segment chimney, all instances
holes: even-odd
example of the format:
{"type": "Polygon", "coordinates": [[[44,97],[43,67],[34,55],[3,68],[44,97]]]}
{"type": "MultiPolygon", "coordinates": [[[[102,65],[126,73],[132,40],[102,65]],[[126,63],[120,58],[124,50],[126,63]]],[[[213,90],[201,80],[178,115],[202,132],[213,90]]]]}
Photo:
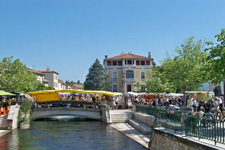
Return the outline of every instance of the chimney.
{"type": "Polygon", "coordinates": [[[105,55],[105,59],[107,59],[107,55],[105,55]]]}
{"type": "Polygon", "coordinates": [[[149,58],[151,58],[151,52],[149,52],[148,55],[149,58]]]}

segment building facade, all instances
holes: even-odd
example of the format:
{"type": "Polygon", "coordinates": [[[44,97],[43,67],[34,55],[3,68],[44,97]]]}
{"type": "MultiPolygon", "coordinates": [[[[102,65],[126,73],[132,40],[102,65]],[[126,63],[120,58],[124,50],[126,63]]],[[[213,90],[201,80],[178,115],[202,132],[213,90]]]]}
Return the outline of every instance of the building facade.
{"type": "Polygon", "coordinates": [[[34,73],[37,81],[38,81],[42,83],[47,87],[48,87],[49,81],[50,80],[45,79],[44,74],[41,72],[36,70],[28,69],[30,71],[34,73]]]}
{"type": "Polygon", "coordinates": [[[44,74],[45,80],[46,78],[49,82],[48,85],[54,88],[56,89],[54,90],[58,90],[61,89],[61,83],[59,83],[58,74],[57,72],[47,69],[42,69],[44,70],[39,70],[40,72],[44,74]]]}
{"type": "Polygon", "coordinates": [[[106,54],[103,64],[109,77],[110,82],[112,85],[112,91],[115,92],[120,92],[124,93],[128,92],[142,90],[140,91],[145,91],[145,87],[144,89],[147,74],[151,72],[153,68],[153,58],[151,58],[151,55],[149,51],[148,57],[141,56],[132,54],[133,53],[123,54],[123,53],[119,55],[112,57],[108,58],[106,54]],[[136,85],[141,85],[139,86],[136,85]]]}

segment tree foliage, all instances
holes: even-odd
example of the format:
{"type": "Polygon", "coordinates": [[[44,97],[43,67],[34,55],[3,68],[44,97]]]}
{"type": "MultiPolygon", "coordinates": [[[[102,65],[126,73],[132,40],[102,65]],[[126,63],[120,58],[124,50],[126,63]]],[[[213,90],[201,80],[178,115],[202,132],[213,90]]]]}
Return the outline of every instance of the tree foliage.
{"type": "MultiPolygon", "coordinates": [[[[167,57],[163,62],[162,66],[164,71],[163,72],[163,77],[167,79],[169,83],[170,83],[176,87],[178,87],[182,88],[184,96],[184,100],[185,98],[185,91],[188,90],[194,90],[200,87],[203,83],[207,81],[206,79],[207,73],[204,68],[204,59],[205,61],[207,55],[205,51],[204,53],[203,47],[201,43],[201,41],[199,41],[195,43],[193,39],[195,38],[193,37],[189,37],[185,42],[185,43],[178,48],[176,50],[177,55],[171,58],[172,57],[167,57]]],[[[186,105],[186,101],[184,101],[184,105],[186,105]]]]}
{"type": "Polygon", "coordinates": [[[146,86],[145,86],[147,90],[148,93],[161,93],[165,92],[169,93],[170,92],[174,92],[175,90],[175,88],[172,83],[169,83],[166,78],[164,78],[161,72],[163,72],[160,66],[159,66],[152,70],[154,71],[152,72],[151,73],[147,75],[148,80],[146,82],[146,86]]]}
{"type": "Polygon", "coordinates": [[[67,86],[72,85],[78,84],[82,84],[79,79],[77,82],[73,81],[69,81],[69,80],[65,82],[67,86]]]}
{"type": "Polygon", "coordinates": [[[209,73],[209,80],[216,84],[219,83],[225,79],[225,28],[223,28],[220,34],[215,35],[216,40],[217,38],[217,43],[211,42],[206,42],[206,43],[209,47],[205,49],[209,54],[207,57],[206,62],[207,70],[209,73]]]}
{"type": "Polygon", "coordinates": [[[46,90],[54,90],[56,89],[50,86],[46,86],[42,83],[39,81],[37,81],[33,83],[33,89],[32,87],[31,91],[35,91],[46,90]]]}
{"type": "Polygon", "coordinates": [[[26,92],[31,90],[35,88],[34,85],[34,84],[36,81],[35,75],[29,71],[23,63],[21,63],[19,59],[17,59],[13,61],[12,58],[14,57],[9,57],[11,58],[3,58],[1,62],[0,60],[0,89],[8,91],[22,91],[26,92]]]}
{"type": "Polygon", "coordinates": [[[102,66],[97,58],[96,60],[91,66],[89,69],[89,73],[87,74],[86,79],[84,83],[84,88],[87,90],[101,90],[110,91],[111,89],[110,82],[109,84],[108,76],[107,76],[105,71],[103,67],[103,64],[102,66]]]}

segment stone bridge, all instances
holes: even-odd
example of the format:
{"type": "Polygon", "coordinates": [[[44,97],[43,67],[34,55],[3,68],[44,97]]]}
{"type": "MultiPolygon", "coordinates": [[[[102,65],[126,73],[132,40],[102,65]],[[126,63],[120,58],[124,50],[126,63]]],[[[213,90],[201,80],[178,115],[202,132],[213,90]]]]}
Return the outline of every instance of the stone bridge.
{"type": "Polygon", "coordinates": [[[47,117],[52,116],[79,116],[92,119],[101,120],[102,118],[101,114],[101,110],[99,109],[84,108],[80,108],[70,107],[71,108],[63,107],[53,107],[49,108],[36,108],[32,109],[32,116],[34,119],[38,119],[47,117]]]}

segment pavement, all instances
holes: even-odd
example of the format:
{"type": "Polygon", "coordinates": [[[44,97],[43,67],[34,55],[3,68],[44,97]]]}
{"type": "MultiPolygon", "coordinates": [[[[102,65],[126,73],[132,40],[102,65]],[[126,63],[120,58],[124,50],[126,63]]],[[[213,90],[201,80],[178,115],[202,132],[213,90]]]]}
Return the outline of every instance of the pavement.
{"type": "Polygon", "coordinates": [[[140,132],[127,123],[115,123],[111,124],[112,127],[120,132],[124,134],[135,141],[147,148],[148,148],[149,141],[150,141],[150,135],[145,135],[140,132]],[[148,136],[149,136],[148,138],[147,136],[148,136]]]}
{"type": "Polygon", "coordinates": [[[0,130],[0,137],[1,137],[10,132],[12,131],[10,130],[0,130]]]}

